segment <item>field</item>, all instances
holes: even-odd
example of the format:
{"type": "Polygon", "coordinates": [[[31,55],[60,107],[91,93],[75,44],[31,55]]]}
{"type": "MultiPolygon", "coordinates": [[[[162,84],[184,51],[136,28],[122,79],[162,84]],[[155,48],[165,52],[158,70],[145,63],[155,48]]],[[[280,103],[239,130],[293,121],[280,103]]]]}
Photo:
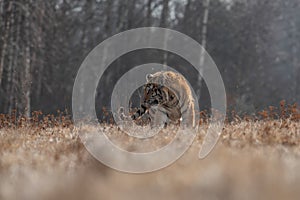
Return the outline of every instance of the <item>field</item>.
{"type": "MultiPolygon", "coordinates": [[[[7,125],[3,119],[0,131],[0,198],[5,200],[22,199],[34,200],[43,199],[115,199],[127,200],[142,199],[203,199],[207,200],[228,199],[300,199],[300,124],[298,119],[288,117],[275,119],[267,118],[258,120],[250,119],[237,119],[226,123],[224,130],[216,147],[209,156],[202,160],[198,160],[198,152],[201,145],[207,124],[203,122],[197,138],[187,152],[172,165],[156,172],[137,175],[118,172],[105,166],[93,158],[85,149],[78,136],[78,130],[67,122],[58,121],[49,125],[47,118],[35,125],[34,120],[29,123],[24,119],[16,126],[7,125]]],[[[104,127],[108,134],[119,137],[123,134],[115,127],[111,125],[100,125],[104,127]]],[[[164,144],[157,139],[158,143],[164,144]]],[[[125,136],[122,140],[126,140],[125,136]]]]}

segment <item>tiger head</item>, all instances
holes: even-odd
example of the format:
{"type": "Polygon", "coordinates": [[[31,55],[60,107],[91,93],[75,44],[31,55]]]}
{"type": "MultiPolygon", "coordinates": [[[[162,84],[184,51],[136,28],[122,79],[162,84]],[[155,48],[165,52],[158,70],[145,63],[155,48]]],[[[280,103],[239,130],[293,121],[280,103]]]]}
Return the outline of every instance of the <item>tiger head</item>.
{"type": "Polygon", "coordinates": [[[169,102],[172,102],[176,97],[174,93],[168,88],[159,84],[155,83],[147,83],[144,87],[144,96],[142,104],[147,108],[148,108],[155,105],[165,105],[169,102]]]}

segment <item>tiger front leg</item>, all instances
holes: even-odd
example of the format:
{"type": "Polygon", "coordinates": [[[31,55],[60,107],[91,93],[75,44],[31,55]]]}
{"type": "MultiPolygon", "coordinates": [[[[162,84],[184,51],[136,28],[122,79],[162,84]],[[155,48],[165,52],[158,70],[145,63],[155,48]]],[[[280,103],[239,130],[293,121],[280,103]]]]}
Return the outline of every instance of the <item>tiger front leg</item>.
{"type": "Polygon", "coordinates": [[[135,113],[131,115],[132,120],[137,120],[147,112],[147,108],[143,105],[141,105],[141,106],[135,113]]]}
{"type": "Polygon", "coordinates": [[[195,128],[195,115],[194,104],[190,104],[187,109],[183,112],[182,111],[182,116],[181,120],[182,118],[181,124],[183,129],[191,129],[195,128]]]}
{"type": "Polygon", "coordinates": [[[168,123],[169,123],[169,119],[166,111],[163,107],[159,106],[153,106],[149,109],[150,123],[151,128],[165,128],[168,123]]]}
{"type": "Polygon", "coordinates": [[[150,117],[148,113],[148,109],[143,105],[141,105],[141,106],[135,113],[131,115],[131,119],[135,122],[134,123],[140,126],[144,126],[150,123],[150,117]]]}

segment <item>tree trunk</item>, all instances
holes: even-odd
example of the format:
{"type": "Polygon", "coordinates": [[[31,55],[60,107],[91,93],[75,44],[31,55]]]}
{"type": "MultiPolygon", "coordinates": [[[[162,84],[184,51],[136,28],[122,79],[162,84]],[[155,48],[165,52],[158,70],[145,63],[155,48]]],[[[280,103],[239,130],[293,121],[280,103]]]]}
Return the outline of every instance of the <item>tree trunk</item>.
{"type": "MultiPolygon", "coordinates": [[[[13,109],[17,109],[19,100],[18,99],[18,80],[18,76],[21,76],[20,70],[22,70],[22,65],[17,61],[19,61],[18,58],[21,54],[22,48],[20,40],[22,21],[22,15],[20,14],[15,16],[16,18],[16,22],[12,28],[12,30],[15,32],[15,36],[14,41],[15,45],[11,47],[13,50],[12,69],[12,80],[11,78],[12,84],[10,95],[10,106],[9,113],[11,113],[13,109]],[[13,27],[16,27],[16,30],[13,29],[13,27]]],[[[15,11],[16,12],[22,12],[21,8],[17,7],[15,11]]]]}
{"type": "Polygon", "coordinates": [[[198,98],[200,98],[202,85],[202,81],[203,77],[202,78],[203,72],[203,67],[205,56],[205,52],[207,40],[206,38],[207,34],[207,28],[209,12],[209,8],[210,0],[205,0],[204,3],[204,13],[202,23],[201,40],[202,50],[201,48],[199,63],[200,67],[200,71],[201,77],[199,74],[198,79],[198,87],[197,94],[198,98]]]}
{"type": "Polygon", "coordinates": [[[147,5],[147,15],[146,22],[146,26],[149,27],[151,26],[152,22],[151,17],[152,19],[152,1],[154,0],[148,0],[147,5]]]}
{"type": "Polygon", "coordinates": [[[191,0],[187,0],[187,2],[185,6],[184,13],[184,15],[182,27],[182,31],[186,31],[187,27],[188,29],[189,20],[192,18],[190,17],[191,11],[191,0]]]}
{"type": "Polygon", "coordinates": [[[127,29],[128,25],[128,21],[129,5],[129,0],[123,0],[122,3],[123,3],[122,8],[123,6],[123,11],[121,16],[122,16],[120,25],[118,31],[122,31],[127,29]]]}
{"type": "Polygon", "coordinates": [[[31,109],[31,98],[30,100],[31,92],[31,69],[30,71],[31,67],[30,50],[29,44],[26,48],[25,53],[25,70],[23,83],[24,85],[24,92],[23,90],[24,97],[24,114],[26,117],[30,117],[31,109]]]}
{"type": "Polygon", "coordinates": [[[112,28],[112,24],[111,15],[114,2],[114,0],[107,0],[106,5],[105,16],[106,20],[105,18],[104,29],[104,35],[105,33],[104,38],[105,38],[111,34],[112,28]]]}
{"type": "Polygon", "coordinates": [[[6,17],[5,18],[0,20],[2,21],[3,25],[1,25],[1,27],[3,26],[3,29],[1,28],[3,31],[3,32],[1,30],[1,35],[3,34],[3,43],[0,60],[0,86],[2,81],[2,76],[4,68],[5,57],[6,55],[8,43],[7,45],[8,38],[8,34],[10,25],[10,22],[9,15],[8,15],[11,10],[12,3],[10,1],[7,10],[6,12],[5,9],[6,8],[2,8],[6,5],[2,2],[0,3],[2,4],[1,8],[3,11],[4,12],[5,10],[6,14],[2,16],[6,17]]]}
{"type": "Polygon", "coordinates": [[[165,27],[167,26],[167,22],[169,14],[169,0],[163,0],[163,6],[161,14],[160,27],[165,27]]]}
{"type": "Polygon", "coordinates": [[[9,113],[11,113],[13,108],[13,104],[15,85],[15,72],[16,74],[13,64],[15,50],[14,52],[14,46],[12,45],[14,42],[14,18],[15,16],[14,15],[15,9],[12,3],[10,4],[11,8],[10,10],[11,12],[9,18],[9,31],[10,33],[8,38],[9,42],[9,47],[8,45],[9,53],[8,51],[7,75],[6,91],[8,99],[7,98],[6,107],[6,111],[9,113]]]}
{"type": "MultiPolygon", "coordinates": [[[[162,10],[161,15],[160,27],[166,28],[169,14],[169,0],[163,0],[163,6],[162,10]]],[[[164,52],[163,55],[163,65],[165,65],[166,67],[167,63],[168,56],[167,52],[164,52]]],[[[166,33],[164,36],[164,40],[163,42],[164,48],[168,48],[167,47],[168,34],[166,33]]],[[[166,70],[166,68],[163,69],[166,70]]]]}
{"type": "MultiPolygon", "coordinates": [[[[24,103],[23,108],[24,106],[24,114],[26,117],[30,117],[31,109],[31,98],[30,100],[31,94],[31,84],[32,80],[31,79],[31,64],[32,60],[31,53],[31,41],[32,43],[31,36],[32,35],[31,30],[32,26],[31,28],[30,12],[29,14],[26,10],[25,28],[26,36],[26,40],[25,45],[26,43],[25,52],[25,67],[23,84],[24,84],[23,90],[24,98],[24,103]]],[[[30,0],[29,4],[26,5],[29,7],[31,5],[28,5],[33,2],[30,0]]]]}
{"type": "Polygon", "coordinates": [[[136,20],[134,16],[135,16],[135,12],[136,0],[131,0],[129,4],[127,6],[127,25],[126,29],[132,29],[130,28],[134,27],[134,24],[136,23],[134,23],[136,20]]]}

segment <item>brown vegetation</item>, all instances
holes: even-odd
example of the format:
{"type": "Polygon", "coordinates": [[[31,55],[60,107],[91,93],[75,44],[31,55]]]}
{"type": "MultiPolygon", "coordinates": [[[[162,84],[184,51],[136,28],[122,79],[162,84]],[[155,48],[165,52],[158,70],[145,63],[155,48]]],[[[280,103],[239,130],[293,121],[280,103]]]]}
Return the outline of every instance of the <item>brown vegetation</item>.
{"type": "MultiPolygon", "coordinates": [[[[298,189],[300,182],[300,135],[299,112],[297,106],[287,106],[281,101],[280,114],[274,114],[276,109],[272,108],[262,112],[260,117],[246,117],[242,119],[236,116],[231,121],[227,121],[218,144],[211,154],[203,160],[199,160],[197,156],[207,125],[203,116],[208,116],[202,112],[202,122],[199,135],[188,152],[171,166],[156,172],[138,175],[126,174],[110,169],[94,159],[85,149],[78,136],[78,130],[72,126],[71,120],[62,113],[57,117],[52,115],[41,117],[39,112],[33,113],[33,117],[29,119],[12,115],[0,115],[0,199],[142,199],[280,199],[298,199],[300,193],[298,189]]],[[[102,124],[107,134],[115,138],[127,139],[114,125],[102,124]]],[[[164,143],[157,138],[156,143],[164,143]]]]}

